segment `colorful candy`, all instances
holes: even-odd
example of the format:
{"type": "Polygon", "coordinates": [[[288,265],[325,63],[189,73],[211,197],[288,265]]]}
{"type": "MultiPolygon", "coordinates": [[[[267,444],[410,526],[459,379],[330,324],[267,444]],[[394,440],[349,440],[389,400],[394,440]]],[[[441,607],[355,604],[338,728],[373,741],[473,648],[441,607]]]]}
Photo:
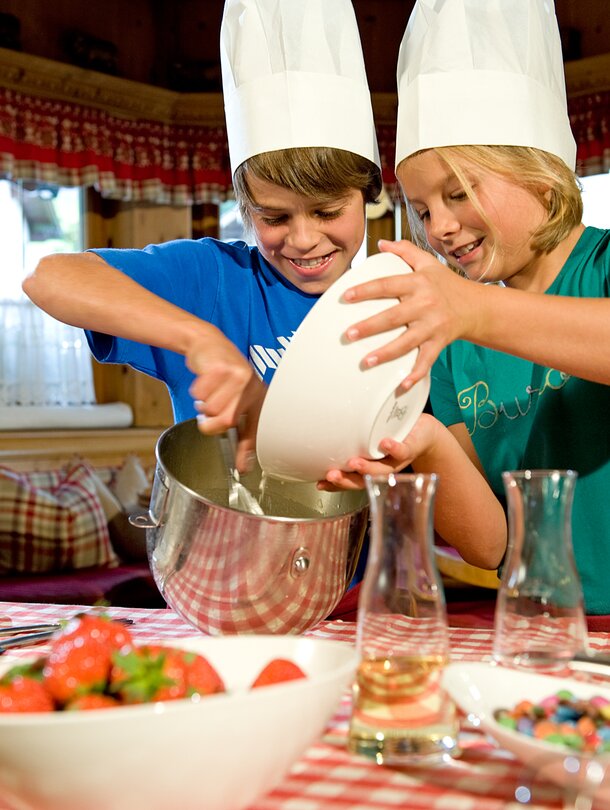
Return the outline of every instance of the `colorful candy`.
{"type": "Polygon", "coordinates": [[[511,709],[501,708],[494,711],[494,717],[499,724],[542,741],[562,745],[576,751],[597,754],[610,751],[610,699],[597,695],[587,700],[579,698],[568,690],[561,690],[537,702],[522,700],[511,709]]]}

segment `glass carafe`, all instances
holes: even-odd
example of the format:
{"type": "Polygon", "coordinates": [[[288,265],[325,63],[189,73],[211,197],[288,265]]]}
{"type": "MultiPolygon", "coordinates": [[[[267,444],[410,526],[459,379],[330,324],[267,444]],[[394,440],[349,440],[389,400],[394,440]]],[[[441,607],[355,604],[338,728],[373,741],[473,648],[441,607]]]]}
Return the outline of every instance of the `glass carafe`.
{"type": "Polygon", "coordinates": [[[373,758],[379,763],[404,763],[442,759],[457,749],[457,725],[455,707],[442,687],[442,674],[449,657],[447,616],[443,588],[433,557],[433,505],[436,487],[436,475],[402,474],[367,478],[366,482],[371,508],[371,546],[358,604],[357,645],[361,658],[354,690],[348,745],[350,751],[373,758]]]}
{"type": "Polygon", "coordinates": [[[507,496],[509,537],[507,556],[503,567],[496,605],[493,653],[496,661],[507,665],[554,668],[565,664],[586,645],[586,625],[581,584],[573,556],[571,528],[571,512],[577,473],[569,470],[522,470],[502,473],[507,496]]]}

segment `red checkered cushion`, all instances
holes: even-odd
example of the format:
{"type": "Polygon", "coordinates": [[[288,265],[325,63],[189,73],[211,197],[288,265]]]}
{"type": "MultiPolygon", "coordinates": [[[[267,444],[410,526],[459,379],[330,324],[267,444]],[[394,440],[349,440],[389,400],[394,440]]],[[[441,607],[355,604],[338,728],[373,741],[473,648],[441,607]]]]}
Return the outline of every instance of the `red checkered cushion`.
{"type": "Polygon", "coordinates": [[[47,489],[33,483],[29,474],[21,474],[7,468],[0,467],[0,573],[42,573],[65,571],[96,566],[113,566],[118,564],[118,559],[111,546],[105,513],[97,493],[94,473],[85,463],[77,463],[48,479],[47,489]]]}
{"type": "MultiPolygon", "coordinates": [[[[105,485],[110,486],[116,474],[116,467],[92,467],[87,463],[83,457],[75,454],[66,465],[60,468],[27,471],[20,474],[32,485],[38,488],[49,490],[59,485],[65,478],[68,472],[79,465],[83,465],[87,467],[89,471],[102,481],[105,485]]],[[[0,470],[8,470],[0,465],[0,470]]]]}

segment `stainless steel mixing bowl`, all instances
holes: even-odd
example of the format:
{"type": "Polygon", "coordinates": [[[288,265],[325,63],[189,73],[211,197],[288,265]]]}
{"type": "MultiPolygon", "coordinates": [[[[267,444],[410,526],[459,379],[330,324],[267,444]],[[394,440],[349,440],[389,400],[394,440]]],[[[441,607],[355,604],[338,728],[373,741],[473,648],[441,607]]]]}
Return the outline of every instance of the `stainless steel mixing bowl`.
{"type": "MultiPolygon", "coordinates": [[[[355,570],[368,522],[367,496],[364,491],[329,493],[317,491],[315,484],[286,482],[276,479],[265,479],[260,501],[266,515],[260,516],[229,508],[226,469],[217,437],[204,437],[194,419],[171,426],[158,440],[156,451],[157,463],[149,511],[138,523],[146,527],[148,558],[157,586],[169,605],[197,628],[209,634],[249,633],[301,633],[329,615],[343,596],[355,570]]],[[[259,466],[241,480],[253,494],[259,495],[262,474],[259,466]]]]}

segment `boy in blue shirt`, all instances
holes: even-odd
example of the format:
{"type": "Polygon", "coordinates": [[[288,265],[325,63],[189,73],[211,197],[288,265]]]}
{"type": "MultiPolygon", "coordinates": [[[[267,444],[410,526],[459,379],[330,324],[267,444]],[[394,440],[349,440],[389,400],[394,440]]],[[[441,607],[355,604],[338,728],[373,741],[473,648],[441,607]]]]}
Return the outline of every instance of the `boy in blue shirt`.
{"type": "Polygon", "coordinates": [[[348,269],[365,236],[365,204],[374,201],[381,190],[381,174],[370,99],[355,16],[350,0],[227,0],[221,30],[221,55],[228,138],[235,192],[243,218],[254,234],[255,247],[239,242],[228,244],[211,239],[177,241],[130,250],[99,249],[83,254],[48,256],[22,286],[33,301],[54,317],[85,329],[92,352],[102,362],[124,363],[166,382],[177,422],[202,414],[201,430],[211,434],[239,424],[241,433],[237,464],[242,470],[254,448],[257,420],[266,388],[291,337],[317,298],[348,269]]]}

